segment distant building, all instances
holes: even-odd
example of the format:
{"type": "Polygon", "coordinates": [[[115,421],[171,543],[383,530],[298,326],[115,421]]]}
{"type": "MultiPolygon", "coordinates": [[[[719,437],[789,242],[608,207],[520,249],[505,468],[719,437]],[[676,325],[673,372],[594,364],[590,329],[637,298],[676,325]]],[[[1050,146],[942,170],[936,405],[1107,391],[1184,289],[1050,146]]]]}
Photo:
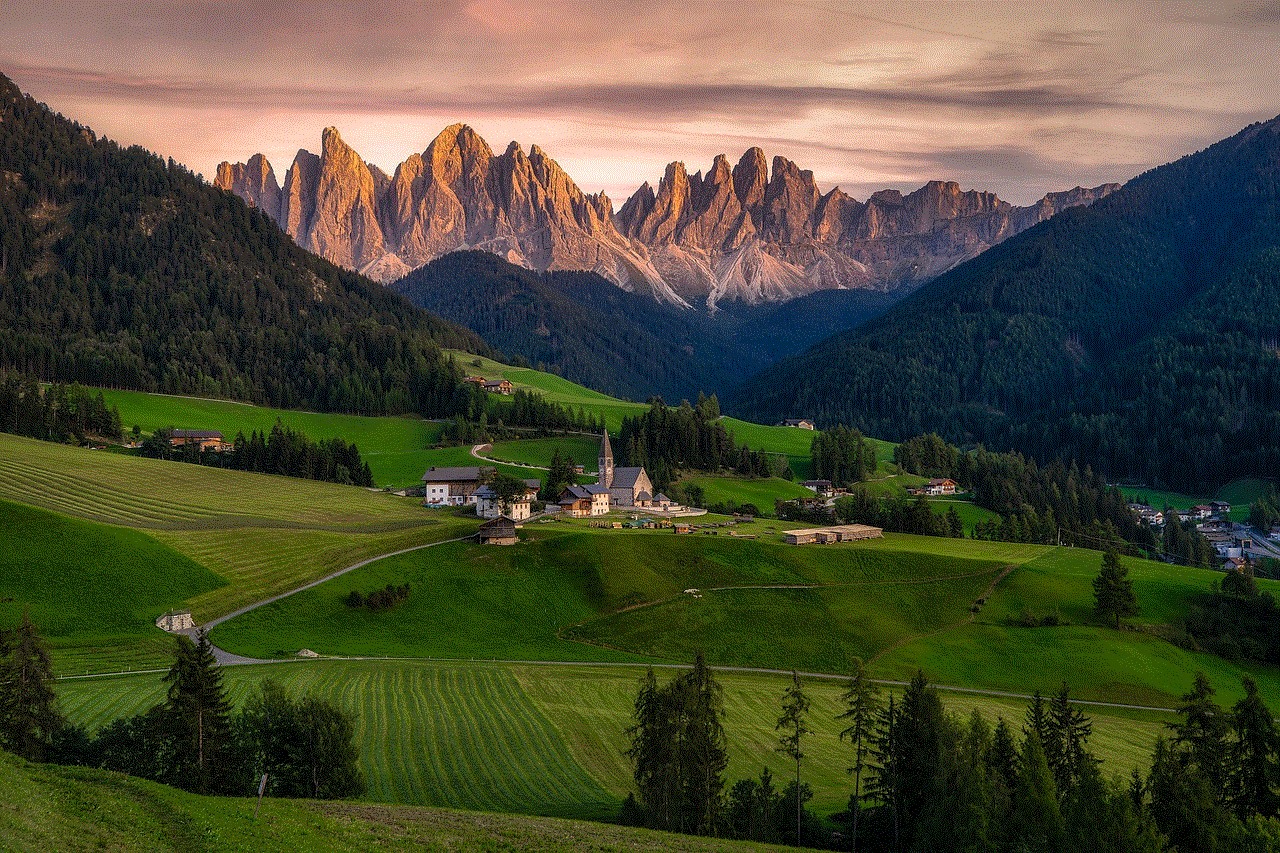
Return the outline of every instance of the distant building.
{"type": "Polygon", "coordinates": [[[609,490],[596,484],[583,486],[575,485],[567,486],[561,493],[558,503],[563,511],[573,517],[584,517],[605,515],[609,512],[610,504],[610,495],[609,490]]]}
{"type": "Polygon", "coordinates": [[[504,513],[498,494],[488,485],[482,485],[473,494],[477,515],[484,518],[491,519],[505,515],[516,521],[523,521],[532,515],[531,502],[536,496],[539,487],[529,485],[530,481],[525,481],[526,489],[525,493],[511,502],[504,513]]]}
{"type": "Polygon", "coordinates": [[[800,485],[803,487],[823,496],[829,495],[832,491],[833,487],[831,480],[820,479],[816,480],[811,480],[803,481],[800,485]]]}
{"type": "Polygon", "coordinates": [[[808,419],[796,418],[787,418],[778,423],[778,426],[798,428],[808,430],[815,430],[815,426],[814,422],[808,419]]]}
{"type": "Polygon", "coordinates": [[[928,481],[924,487],[924,494],[930,496],[952,495],[956,494],[957,488],[957,484],[949,478],[936,478],[928,481]]]}
{"type": "Polygon", "coordinates": [[[514,385],[508,380],[504,378],[501,379],[484,381],[483,387],[486,392],[504,395],[509,395],[513,393],[514,385]]]}
{"type": "Polygon", "coordinates": [[[212,430],[182,429],[174,429],[170,438],[170,445],[175,447],[196,444],[203,450],[211,450],[220,451],[230,449],[230,445],[226,443],[223,435],[220,431],[212,430]]]}
{"type": "Polygon", "coordinates": [[[474,384],[483,388],[486,381],[483,376],[467,376],[464,380],[464,382],[474,384]]]}
{"type": "Polygon", "coordinates": [[[654,489],[647,473],[643,467],[627,467],[615,468],[607,429],[602,436],[598,460],[598,471],[599,485],[608,490],[611,505],[621,507],[646,507],[651,502],[654,489]],[[647,495],[642,500],[641,495],[647,495]]]}
{"type": "Polygon", "coordinates": [[[171,633],[177,633],[194,628],[195,624],[190,610],[172,611],[167,612],[156,620],[156,626],[162,630],[171,633]]]}
{"type": "Polygon", "coordinates": [[[493,468],[473,467],[437,467],[433,466],[422,477],[425,506],[460,506],[475,503],[474,493],[488,481],[493,472],[493,468]]]}
{"type": "Polygon", "coordinates": [[[477,541],[482,544],[509,545],[518,542],[516,531],[517,525],[515,520],[506,516],[499,516],[482,524],[476,534],[477,541]]]}

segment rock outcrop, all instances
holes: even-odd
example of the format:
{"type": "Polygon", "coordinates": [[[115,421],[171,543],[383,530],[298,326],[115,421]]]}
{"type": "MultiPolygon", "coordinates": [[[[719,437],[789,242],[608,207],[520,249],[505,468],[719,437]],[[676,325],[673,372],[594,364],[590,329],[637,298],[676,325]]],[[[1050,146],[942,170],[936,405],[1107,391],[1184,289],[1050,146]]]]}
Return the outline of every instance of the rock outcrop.
{"type": "Polygon", "coordinates": [[[829,287],[889,289],[922,282],[1072,205],[1088,204],[1117,188],[1114,184],[1050,194],[1029,207],[1015,207],[986,192],[963,190],[954,182],[932,181],[908,195],[885,189],[860,203],[837,188],[822,194],[811,172],[780,156],[769,163],[762,149],[750,148],[732,168],[724,155],[717,156],[707,172],[689,175],[683,163],[671,162],[656,189],[646,182],[615,213],[608,197],[583,193],[558,164],[534,144],[527,154],[514,141],[498,156],[470,127],[455,124],[441,132],[421,154],[413,154],[388,175],[362,160],[331,127],[323,132],[320,156],[299,150],[280,187],[270,164],[258,153],[243,164],[220,163],[214,183],[265,211],[301,246],[380,281],[391,281],[441,255],[462,248],[481,248],[535,270],[592,269],[621,286],[679,306],[701,305],[714,312],[721,301],[777,302],[829,287]]]}

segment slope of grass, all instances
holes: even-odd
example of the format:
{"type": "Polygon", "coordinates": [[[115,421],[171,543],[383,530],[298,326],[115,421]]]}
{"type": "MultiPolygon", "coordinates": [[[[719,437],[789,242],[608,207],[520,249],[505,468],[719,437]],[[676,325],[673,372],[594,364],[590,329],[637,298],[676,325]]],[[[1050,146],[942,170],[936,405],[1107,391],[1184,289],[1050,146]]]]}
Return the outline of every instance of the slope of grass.
{"type": "MultiPolygon", "coordinates": [[[[405,661],[323,661],[226,668],[224,678],[237,702],[264,677],[271,677],[297,692],[312,691],[354,713],[362,767],[370,785],[369,800],[611,819],[631,786],[625,735],[641,667],[505,666],[485,663],[405,661]]],[[[775,751],[777,722],[786,675],[719,672],[716,677],[724,687],[730,780],[759,774],[762,765],[784,780],[795,768],[775,751]]],[[[849,797],[849,747],[838,740],[839,680],[804,679],[814,704],[809,719],[814,732],[807,746],[803,777],[816,791],[811,807],[821,815],[843,809],[849,797]]],[[[164,697],[158,674],[61,682],[59,688],[69,717],[93,729],[116,717],[138,713],[164,697]]],[[[1163,715],[1087,709],[1094,720],[1094,746],[1108,770],[1124,773],[1147,760],[1163,715]]],[[[976,707],[992,722],[997,715],[1017,723],[1026,707],[1024,700],[943,693],[947,708],[965,716],[976,707]]],[[[659,669],[658,678],[665,682],[673,670],[659,669]]]]}
{"type": "Polygon", "coordinates": [[[814,493],[794,482],[775,477],[753,479],[705,474],[685,474],[678,480],[682,484],[693,484],[703,488],[706,506],[731,501],[738,504],[752,503],[763,513],[773,514],[775,500],[783,500],[801,497],[813,497],[814,493]]]}
{"type": "MultiPolygon", "coordinates": [[[[351,487],[131,457],[0,435],[0,498],[72,517],[140,530],[226,582],[179,586],[163,600],[142,597],[139,611],[187,604],[200,622],[243,605],[299,586],[365,558],[449,537],[474,528],[476,522],[451,511],[425,510],[417,501],[351,487]]],[[[135,666],[157,658],[149,642],[135,648],[124,644],[101,644],[96,663],[135,666]]],[[[129,566],[127,555],[111,554],[115,539],[94,550],[95,559],[129,566]]],[[[62,566],[61,552],[53,548],[48,559],[62,566]]],[[[130,573],[146,574],[146,560],[130,573]]]]}
{"type": "Polygon", "coordinates": [[[666,850],[706,853],[784,849],[560,819],[350,802],[264,800],[259,811],[254,799],[206,797],[104,771],[29,764],[0,752],[0,786],[7,794],[0,806],[0,836],[5,850],[15,853],[133,853],[140,850],[168,853],[217,853],[223,851],[262,853],[360,853],[374,849],[391,853],[452,853],[459,850],[521,850],[533,853],[625,853],[666,850]]]}
{"type": "Polygon", "coordinates": [[[139,531],[80,520],[0,500],[0,626],[13,626],[26,610],[49,643],[60,671],[83,671],[94,666],[103,648],[114,649],[122,665],[135,666],[163,657],[169,645],[153,623],[160,614],[192,597],[224,587],[227,581],[172,548],[139,531]]]}
{"type": "MultiPolygon", "coordinates": [[[[1148,633],[1132,630],[1118,631],[1099,625],[1093,613],[1092,581],[1100,564],[1099,553],[1082,549],[1054,549],[1022,565],[999,586],[975,622],[935,636],[913,640],[888,653],[877,662],[879,672],[904,678],[920,667],[943,682],[1025,692],[1034,673],[1035,685],[1046,691],[1065,681],[1078,696],[1113,701],[1168,706],[1186,691],[1196,670],[1205,672],[1219,692],[1219,700],[1225,707],[1241,696],[1240,675],[1253,676],[1265,697],[1280,697],[1280,669],[1255,665],[1241,666],[1212,655],[1188,651],[1148,633]],[[1056,614],[1069,625],[1026,627],[1020,623],[1024,611],[1034,617],[1056,614]]],[[[1125,622],[1141,626],[1176,626],[1197,597],[1207,592],[1218,573],[1125,558],[1142,614],[1125,622]]],[[[1264,590],[1280,594],[1280,582],[1259,581],[1264,590]]]]}
{"type": "Polygon", "coordinates": [[[508,549],[458,543],[389,558],[220,625],[213,633],[215,643],[239,653],[262,658],[304,647],[325,653],[542,660],[636,660],[634,653],[681,661],[701,647],[716,662],[758,665],[795,665],[814,669],[846,666],[852,653],[867,654],[923,624],[931,627],[958,620],[1004,562],[977,557],[968,559],[872,548],[801,548],[768,541],[642,531],[593,531],[555,525],[555,533],[539,525],[529,529],[527,542],[508,549]],[[412,588],[407,602],[377,614],[346,607],[340,599],[351,590],[363,591],[408,582],[412,588]],[[833,590],[730,590],[696,599],[682,593],[689,588],[832,584],[833,590]],[[809,635],[788,626],[822,624],[821,653],[809,645],[809,635]],[[646,602],[656,606],[608,616],[646,602]],[[861,644],[849,645],[852,636],[866,637],[861,644]],[[943,576],[945,583],[918,583],[943,576]],[[570,643],[561,634],[589,643],[570,643]]]}
{"type": "MultiPolygon", "coordinates": [[[[548,467],[554,453],[558,450],[562,457],[571,457],[575,464],[583,466],[585,470],[595,472],[600,445],[599,437],[572,434],[544,438],[495,442],[492,451],[486,454],[496,459],[506,460],[544,468],[548,467]]],[[[524,478],[536,476],[537,472],[523,474],[524,478]]]]}

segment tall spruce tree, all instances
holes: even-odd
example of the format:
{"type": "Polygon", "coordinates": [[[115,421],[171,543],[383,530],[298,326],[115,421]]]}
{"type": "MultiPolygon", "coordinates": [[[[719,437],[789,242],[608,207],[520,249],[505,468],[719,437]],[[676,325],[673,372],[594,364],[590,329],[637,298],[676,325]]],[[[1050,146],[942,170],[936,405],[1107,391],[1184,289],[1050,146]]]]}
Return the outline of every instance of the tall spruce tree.
{"type": "Polygon", "coordinates": [[[724,770],[727,764],[726,738],[723,726],[723,690],[707,667],[703,653],[697,652],[692,670],[678,677],[673,685],[683,709],[684,730],[679,740],[681,750],[678,759],[680,765],[682,823],[696,834],[714,835],[720,822],[724,770]]]}
{"type": "Polygon", "coordinates": [[[1121,617],[1137,615],[1139,611],[1127,569],[1121,565],[1115,547],[1109,545],[1104,552],[1100,572],[1093,582],[1096,612],[1103,618],[1114,622],[1114,627],[1119,628],[1121,617]]]}
{"type": "Polygon", "coordinates": [[[54,676],[47,647],[25,609],[18,626],[3,641],[9,652],[0,662],[0,737],[7,748],[30,761],[41,761],[45,759],[56,733],[63,725],[54,688],[54,676]]]}
{"type": "Polygon", "coordinates": [[[792,671],[792,682],[784,692],[782,712],[775,726],[775,731],[781,731],[777,750],[795,761],[796,769],[796,825],[795,842],[798,847],[801,843],[802,811],[802,798],[800,794],[801,762],[804,756],[803,747],[803,740],[812,731],[808,728],[806,719],[810,708],[810,701],[802,689],[797,671],[792,671]]]}
{"type": "MultiPolygon", "coordinates": [[[[1053,757],[1049,762],[1060,796],[1071,790],[1090,769],[1098,763],[1088,749],[1088,741],[1092,733],[1092,723],[1079,707],[1071,702],[1068,687],[1065,682],[1049,703],[1048,723],[1055,747],[1053,757]]],[[[1050,756],[1047,748],[1046,757],[1050,756]]]]}
{"type": "Polygon", "coordinates": [[[1174,732],[1173,744],[1180,761],[1205,779],[1209,786],[1221,799],[1224,794],[1224,766],[1227,753],[1226,739],[1228,728],[1227,716],[1212,698],[1216,693],[1203,672],[1197,672],[1190,692],[1181,697],[1182,703],[1176,710],[1182,720],[1165,724],[1174,732]]]}
{"type": "Polygon", "coordinates": [[[1275,815],[1280,808],[1280,799],[1277,789],[1280,784],[1280,740],[1273,714],[1262,701],[1255,682],[1247,676],[1241,680],[1246,695],[1232,707],[1231,722],[1232,739],[1229,745],[1228,784],[1230,805],[1239,817],[1247,817],[1256,813],[1266,816],[1275,815]]]}
{"type": "Polygon", "coordinates": [[[174,662],[163,680],[169,685],[165,707],[169,731],[177,752],[176,784],[201,793],[209,793],[219,780],[221,754],[227,745],[231,706],[227,700],[221,674],[205,632],[201,629],[195,642],[182,634],[177,637],[174,662]]]}
{"type": "Polygon", "coordinates": [[[668,766],[671,762],[671,732],[662,696],[658,688],[653,668],[649,667],[642,678],[633,707],[632,725],[625,731],[630,744],[626,754],[632,763],[639,804],[647,825],[656,826],[670,813],[670,798],[667,783],[669,775],[668,766]]]}
{"type": "Polygon", "coordinates": [[[853,765],[847,769],[854,777],[854,792],[850,800],[851,824],[851,850],[856,853],[857,845],[859,817],[861,810],[861,783],[862,775],[869,754],[871,734],[880,705],[878,687],[872,682],[865,666],[860,659],[855,659],[854,670],[840,699],[845,709],[837,718],[848,724],[840,733],[840,738],[849,742],[854,751],[853,765]]]}

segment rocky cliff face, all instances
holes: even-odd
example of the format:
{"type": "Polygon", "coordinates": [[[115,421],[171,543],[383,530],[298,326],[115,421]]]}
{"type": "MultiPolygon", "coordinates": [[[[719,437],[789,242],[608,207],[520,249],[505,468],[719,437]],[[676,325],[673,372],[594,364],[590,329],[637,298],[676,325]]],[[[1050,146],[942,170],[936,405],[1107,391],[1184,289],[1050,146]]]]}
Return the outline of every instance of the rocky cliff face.
{"type": "Polygon", "coordinates": [[[499,156],[468,126],[454,125],[441,132],[421,154],[413,154],[389,176],[362,160],[331,127],[323,132],[320,156],[299,150],[280,187],[269,162],[259,153],[243,164],[220,163],[214,183],[264,210],[301,246],[383,282],[393,280],[441,255],[462,248],[483,248],[532,269],[592,269],[629,291],[647,292],[660,301],[715,310],[720,301],[777,302],[829,287],[886,289],[922,282],[1070,206],[1090,203],[1117,188],[1116,184],[1050,194],[1033,206],[1014,207],[987,192],[961,191],[956,183],[934,181],[907,195],[887,189],[860,203],[838,189],[821,194],[812,173],[779,156],[769,164],[762,149],[752,148],[733,166],[720,154],[707,172],[689,175],[683,163],[670,163],[656,189],[646,182],[615,212],[607,196],[584,194],[558,164],[535,145],[527,154],[514,142],[499,156]]]}

